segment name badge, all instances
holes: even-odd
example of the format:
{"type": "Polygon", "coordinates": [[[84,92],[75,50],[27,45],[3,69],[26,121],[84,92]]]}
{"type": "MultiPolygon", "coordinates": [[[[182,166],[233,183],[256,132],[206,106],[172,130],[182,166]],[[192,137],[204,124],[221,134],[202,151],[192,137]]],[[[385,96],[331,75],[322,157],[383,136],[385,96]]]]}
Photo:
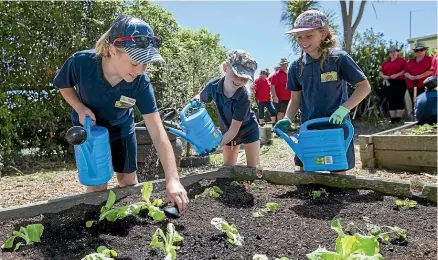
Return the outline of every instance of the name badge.
{"type": "Polygon", "coordinates": [[[321,82],[325,82],[336,81],[338,80],[338,76],[336,71],[331,71],[333,72],[328,72],[321,74],[321,82]]]}
{"type": "Polygon", "coordinates": [[[135,105],[136,101],[135,99],[127,97],[122,95],[119,101],[116,101],[115,106],[115,107],[120,108],[129,108],[135,105]]]}

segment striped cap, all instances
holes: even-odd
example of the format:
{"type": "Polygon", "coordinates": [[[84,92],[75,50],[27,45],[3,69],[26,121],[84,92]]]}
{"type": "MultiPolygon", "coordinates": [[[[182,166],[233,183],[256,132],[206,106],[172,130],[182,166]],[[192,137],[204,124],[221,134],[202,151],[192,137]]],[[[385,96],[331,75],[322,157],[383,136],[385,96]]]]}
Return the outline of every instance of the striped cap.
{"type": "Polygon", "coordinates": [[[156,38],[152,29],[147,23],[140,19],[126,15],[120,15],[111,27],[109,39],[109,43],[113,44],[116,39],[123,37],[127,37],[134,36],[132,37],[144,36],[142,38],[143,42],[139,42],[134,39],[130,40],[119,41],[116,46],[124,48],[127,53],[134,61],[145,64],[155,62],[164,62],[164,60],[157,50],[159,46],[155,41],[156,38]],[[146,42],[143,40],[147,39],[146,42]]]}

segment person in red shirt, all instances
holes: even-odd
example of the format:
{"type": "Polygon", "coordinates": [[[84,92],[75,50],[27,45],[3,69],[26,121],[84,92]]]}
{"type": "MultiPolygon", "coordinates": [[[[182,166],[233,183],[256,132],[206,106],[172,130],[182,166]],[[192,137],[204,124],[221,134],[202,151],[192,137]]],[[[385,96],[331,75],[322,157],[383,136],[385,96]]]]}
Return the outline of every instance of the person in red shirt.
{"type": "Polygon", "coordinates": [[[382,65],[379,72],[380,77],[384,80],[385,91],[389,104],[389,111],[391,119],[391,123],[393,124],[401,121],[401,117],[403,116],[405,107],[404,102],[404,98],[407,88],[405,79],[404,72],[407,62],[404,58],[400,57],[399,54],[400,49],[398,49],[396,45],[392,45],[389,49],[389,57],[382,65]]]}
{"type": "Polygon", "coordinates": [[[438,72],[437,68],[438,62],[438,53],[437,53],[433,56],[431,65],[430,70],[431,71],[433,76],[436,78],[438,78],[438,72]]]}
{"type": "Polygon", "coordinates": [[[291,96],[291,91],[286,89],[287,78],[288,62],[286,58],[282,58],[279,64],[280,69],[273,74],[270,79],[271,85],[271,92],[273,99],[274,104],[277,114],[277,121],[283,119],[291,96]]]}
{"type": "Polygon", "coordinates": [[[276,112],[270,100],[270,83],[267,79],[269,75],[269,69],[261,70],[260,75],[255,81],[252,87],[252,91],[254,94],[258,107],[258,117],[260,125],[264,125],[264,108],[266,107],[269,111],[272,123],[276,122],[275,121],[276,112]]]}
{"type": "Polygon", "coordinates": [[[427,55],[427,51],[428,47],[425,46],[424,43],[418,42],[413,50],[415,52],[415,56],[413,59],[409,60],[405,69],[405,76],[407,79],[407,84],[409,92],[413,105],[417,96],[424,92],[423,82],[428,76],[432,75],[432,71],[430,69],[432,61],[432,57],[427,55]]]}

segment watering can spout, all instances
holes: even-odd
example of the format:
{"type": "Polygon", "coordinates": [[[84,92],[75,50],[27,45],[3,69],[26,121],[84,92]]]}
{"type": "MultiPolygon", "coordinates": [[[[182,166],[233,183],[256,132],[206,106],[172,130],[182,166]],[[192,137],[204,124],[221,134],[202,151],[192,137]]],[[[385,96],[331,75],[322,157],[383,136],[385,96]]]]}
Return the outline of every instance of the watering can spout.
{"type": "Polygon", "coordinates": [[[299,144],[293,141],[288,135],[278,128],[275,127],[274,126],[273,131],[282,137],[295,153],[298,157],[300,157],[300,153],[299,144]]]}
{"type": "Polygon", "coordinates": [[[196,142],[191,138],[188,137],[187,134],[181,131],[174,128],[172,128],[168,127],[167,129],[169,133],[173,134],[182,138],[189,142],[192,146],[198,146],[197,142],[196,142]]]}

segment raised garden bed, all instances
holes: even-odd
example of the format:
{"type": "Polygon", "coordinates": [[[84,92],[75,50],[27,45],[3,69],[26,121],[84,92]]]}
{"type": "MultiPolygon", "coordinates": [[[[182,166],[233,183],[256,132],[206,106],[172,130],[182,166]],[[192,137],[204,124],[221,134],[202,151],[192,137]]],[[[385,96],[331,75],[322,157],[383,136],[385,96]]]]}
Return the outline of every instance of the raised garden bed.
{"type": "MultiPolygon", "coordinates": [[[[395,210],[393,206],[396,198],[372,190],[387,189],[385,193],[409,195],[409,187],[404,183],[399,182],[380,184],[383,180],[354,178],[340,175],[296,173],[265,170],[263,175],[265,180],[258,180],[253,169],[242,167],[227,168],[212,172],[182,177],[183,184],[187,187],[191,200],[190,206],[180,219],[171,220],[179,234],[184,237],[177,259],[252,259],[254,254],[266,254],[270,259],[285,257],[292,259],[305,259],[305,255],[321,246],[333,251],[337,233],[329,227],[333,219],[340,218],[344,228],[350,222],[354,222],[360,230],[366,230],[363,217],[370,217],[379,225],[397,226],[407,230],[408,241],[402,243],[392,239],[387,245],[380,243],[380,253],[387,259],[437,259],[436,240],[436,203],[427,203],[425,199],[436,199],[436,185],[426,185],[423,192],[424,200],[415,209],[395,210]],[[210,222],[215,217],[221,217],[231,224],[235,224],[239,232],[244,238],[242,247],[231,245],[224,236],[210,222]],[[224,193],[218,198],[202,196],[195,199],[195,195],[201,194],[207,187],[218,186],[224,193]],[[268,202],[278,203],[278,211],[265,213],[264,217],[254,217],[253,213],[265,207],[268,202]],[[248,189],[232,185],[231,177],[256,181],[248,189]],[[318,198],[312,198],[311,193],[325,189],[325,194],[318,198]],[[290,184],[303,184],[298,186],[276,185],[267,182],[290,184]],[[337,185],[345,187],[368,189],[343,189],[331,187],[337,185]],[[330,186],[323,186],[316,184],[321,182],[330,186]]],[[[98,217],[100,206],[83,204],[98,204],[106,200],[109,191],[73,196],[49,202],[0,211],[0,242],[2,243],[16,230],[31,223],[41,223],[45,227],[41,242],[20,248],[18,252],[0,252],[0,259],[79,259],[95,251],[97,247],[103,245],[118,252],[118,259],[164,259],[163,252],[155,250],[149,252],[148,247],[157,228],[165,229],[167,222],[153,222],[145,213],[113,222],[102,221],[90,228],[85,227],[86,221],[98,217]]],[[[138,186],[114,189],[118,198],[122,198],[116,206],[142,201],[138,193],[142,185],[138,186]]],[[[165,199],[164,184],[162,180],[153,182],[155,190],[152,197],[165,199]]]]}
{"type": "Polygon", "coordinates": [[[436,128],[429,131],[424,131],[419,126],[414,123],[409,123],[402,126],[382,132],[371,135],[359,135],[360,154],[363,167],[380,167],[391,169],[407,171],[424,172],[436,173],[437,169],[437,139],[436,128]]]}

